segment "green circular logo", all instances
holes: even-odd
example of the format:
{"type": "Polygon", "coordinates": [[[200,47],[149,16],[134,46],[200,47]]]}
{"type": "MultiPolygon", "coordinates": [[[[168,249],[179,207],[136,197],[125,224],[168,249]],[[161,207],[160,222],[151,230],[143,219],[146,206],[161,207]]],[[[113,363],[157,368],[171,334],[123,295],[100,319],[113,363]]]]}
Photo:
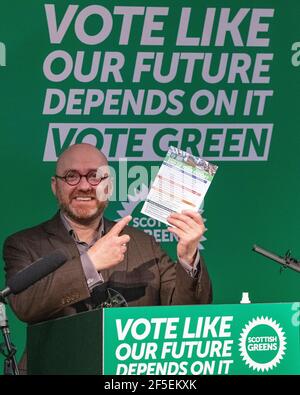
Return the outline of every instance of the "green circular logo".
{"type": "Polygon", "coordinates": [[[245,363],[254,370],[261,371],[267,371],[274,368],[281,360],[285,354],[286,344],[284,333],[282,329],[277,322],[267,317],[258,317],[249,322],[243,329],[240,338],[239,346],[241,355],[245,363]]]}

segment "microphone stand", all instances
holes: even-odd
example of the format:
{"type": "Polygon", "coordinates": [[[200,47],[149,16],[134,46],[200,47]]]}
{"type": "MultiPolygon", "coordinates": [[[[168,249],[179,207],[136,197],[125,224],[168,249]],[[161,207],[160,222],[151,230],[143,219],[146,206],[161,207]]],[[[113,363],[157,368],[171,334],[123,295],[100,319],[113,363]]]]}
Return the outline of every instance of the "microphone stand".
{"type": "Polygon", "coordinates": [[[1,295],[0,300],[0,326],[4,340],[0,347],[0,351],[5,358],[4,365],[4,375],[19,375],[19,372],[15,356],[16,352],[16,348],[12,343],[10,339],[10,332],[6,315],[5,300],[1,295]]]}
{"type": "Polygon", "coordinates": [[[289,251],[288,250],[284,257],[281,257],[258,246],[254,245],[252,250],[266,257],[275,261],[280,264],[283,268],[289,268],[295,271],[300,272],[300,261],[299,261],[291,256],[291,252],[289,251]]]}

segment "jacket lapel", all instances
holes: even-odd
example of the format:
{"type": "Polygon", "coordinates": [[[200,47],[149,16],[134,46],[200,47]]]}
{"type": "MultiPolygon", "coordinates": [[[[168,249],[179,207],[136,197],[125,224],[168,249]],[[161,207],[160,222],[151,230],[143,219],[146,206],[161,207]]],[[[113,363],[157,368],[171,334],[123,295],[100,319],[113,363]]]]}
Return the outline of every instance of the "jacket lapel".
{"type": "Polygon", "coordinates": [[[53,218],[43,224],[44,229],[48,235],[48,239],[51,245],[56,249],[61,249],[71,258],[78,256],[79,252],[73,239],[69,234],[67,230],[63,224],[61,220],[59,211],[53,218]]]}

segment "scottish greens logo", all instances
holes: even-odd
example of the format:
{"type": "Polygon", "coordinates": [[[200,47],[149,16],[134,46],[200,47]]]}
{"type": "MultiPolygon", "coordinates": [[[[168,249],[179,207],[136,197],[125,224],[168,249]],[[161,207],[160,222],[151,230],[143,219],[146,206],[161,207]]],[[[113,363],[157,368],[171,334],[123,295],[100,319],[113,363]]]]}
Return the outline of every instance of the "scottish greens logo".
{"type": "Polygon", "coordinates": [[[255,371],[262,371],[262,372],[271,370],[278,365],[283,358],[286,348],[286,339],[285,334],[282,329],[276,321],[270,318],[261,316],[249,321],[243,329],[240,338],[239,349],[245,363],[255,371]]]}

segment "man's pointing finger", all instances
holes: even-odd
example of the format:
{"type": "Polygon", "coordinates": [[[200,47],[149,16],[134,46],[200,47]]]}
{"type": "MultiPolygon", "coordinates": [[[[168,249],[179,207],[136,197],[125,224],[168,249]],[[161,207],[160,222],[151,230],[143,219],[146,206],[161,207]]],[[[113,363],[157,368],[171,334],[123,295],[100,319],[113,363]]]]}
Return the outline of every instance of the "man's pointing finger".
{"type": "Polygon", "coordinates": [[[123,218],[117,223],[116,223],[110,231],[109,234],[113,235],[118,236],[120,233],[131,220],[133,218],[129,215],[123,218]]]}

